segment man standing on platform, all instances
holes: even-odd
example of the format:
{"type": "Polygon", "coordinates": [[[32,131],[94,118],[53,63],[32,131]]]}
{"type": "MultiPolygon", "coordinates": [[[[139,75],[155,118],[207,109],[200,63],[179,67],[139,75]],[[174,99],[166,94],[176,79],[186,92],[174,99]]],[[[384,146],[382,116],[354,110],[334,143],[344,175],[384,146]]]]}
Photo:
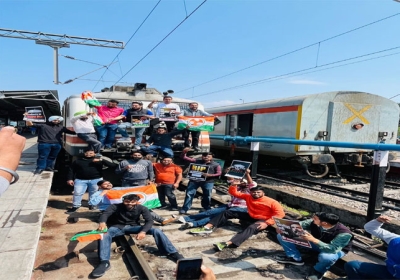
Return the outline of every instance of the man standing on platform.
{"type": "Polygon", "coordinates": [[[201,204],[205,211],[211,209],[211,200],[212,190],[214,186],[214,180],[221,175],[221,169],[220,165],[213,160],[213,154],[210,152],[202,154],[202,159],[196,159],[185,156],[190,149],[191,148],[185,148],[182,153],[181,157],[186,161],[193,163],[200,164],[208,166],[208,173],[202,175],[206,177],[205,181],[190,180],[186,190],[184,204],[180,211],[180,214],[185,214],[191,207],[197,188],[201,187],[203,193],[202,198],[201,204]]]}
{"type": "MultiPolygon", "coordinates": [[[[178,104],[172,103],[172,97],[170,96],[164,96],[163,99],[163,103],[158,104],[155,114],[156,119],[157,118],[161,118],[161,120],[163,120],[162,118],[167,116],[162,114],[163,109],[165,108],[170,110],[170,113],[168,113],[168,117],[174,119],[181,113],[180,107],[178,104]]],[[[172,131],[176,122],[176,120],[170,120],[172,121],[164,120],[167,126],[168,132],[172,131]]],[[[148,108],[152,108],[154,103],[158,101],[154,100],[148,105],[148,108]]]]}
{"type": "Polygon", "coordinates": [[[174,164],[172,158],[166,157],[161,160],[161,163],[153,163],[155,173],[156,177],[157,190],[162,209],[167,207],[165,200],[166,195],[170,204],[170,211],[178,211],[178,207],[176,198],[174,192],[179,186],[182,179],[182,170],[179,166],[174,164]]]}
{"type": "MultiPolygon", "coordinates": [[[[201,132],[199,131],[192,131],[188,129],[184,129],[182,133],[182,135],[185,141],[184,143],[185,147],[190,147],[189,137],[190,133],[192,137],[192,147],[195,152],[201,151],[199,149],[199,137],[201,132]]],[[[198,109],[198,103],[196,102],[191,102],[188,109],[183,110],[182,115],[183,116],[195,117],[206,116],[213,116],[213,115],[206,112],[198,109]]]]}
{"type": "Polygon", "coordinates": [[[152,163],[148,160],[143,159],[143,154],[139,151],[132,151],[132,159],[126,160],[121,161],[119,165],[116,169],[116,174],[122,174],[122,187],[126,187],[139,186],[147,185],[147,180],[154,181],[154,173],[152,163]]]}
{"type": "Polygon", "coordinates": [[[98,116],[102,119],[103,123],[101,126],[97,126],[96,129],[98,133],[99,137],[99,141],[101,142],[103,148],[107,149],[111,149],[115,138],[116,131],[118,127],[117,122],[124,118],[123,113],[124,109],[117,106],[119,102],[114,99],[110,99],[107,103],[107,105],[95,106],[98,116]]]}
{"type": "Polygon", "coordinates": [[[121,134],[123,138],[130,138],[126,130],[128,128],[132,128],[132,126],[134,130],[135,136],[135,144],[134,142],[135,149],[140,149],[140,145],[142,142],[142,137],[146,127],[133,127],[132,122],[135,120],[140,120],[144,124],[149,124],[149,118],[154,118],[152,111],[147,109],[143,109],[143,103],[140,101],[132,101],[131,108],[124,111],[123,114],[125,118],[124,122],[118,125],[118,129],[121,134]]]}
{"type": "Polygon", "coordinates": [[[102,277],[110,267],[110,258],[112,238],[115,237],[127,234],[137,234],[135,240],[143,240],[147,234],[153,236],[160,253],[166,255],[176,261],[183,258],[183,257],[173,245],[165,234],[160,229],[152,228],[153,222],[149,210],[144,206],[139,204],[140,197],[134,194],[124,196],[123,203],[112,205],[105,210],[101,216],[98,230],[101,231],[108,227],[108,230],[99,241],[98,249],[99,253],[100,263],[92,272],[92,277],[102,277]],[[138,222],[142,217],[145,221],[143,226],[138,222]]]}
{"type": "Polygon", "coordinates": [[[93,119],[92,115],[95,113],[89,113],[85,111],[81,111],[74,114],[74,116],[70,120],[75,132],[79,138],[83,140],[88,143],[89,149],[93,150],[96,154],[100,154],[100,149],[102,145],[100,141],[97,140],[95,129],[93,125],[93,119]]]}

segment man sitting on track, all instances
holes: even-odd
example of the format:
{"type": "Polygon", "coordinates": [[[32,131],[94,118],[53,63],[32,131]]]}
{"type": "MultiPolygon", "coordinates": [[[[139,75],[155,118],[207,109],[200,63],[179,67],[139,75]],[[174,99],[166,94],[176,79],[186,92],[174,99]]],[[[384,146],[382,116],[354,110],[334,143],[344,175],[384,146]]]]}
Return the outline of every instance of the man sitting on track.
{"type": "Polygon", "coordinates": [[[252,222],[252,224],[243,231],[237,234],[227,242],[221,242],[214,244],[215,248],[220,251],[228,247],[238,247],[251,236],[265,229],[270,225],[276,224],[272,217],[283,218],[285,215],[283,208],[278,201],[275,200],[266,196],[262,187],[258,186],[251,189],[249,194],[240,193],[237,189],[237,185],[240,184],[240,180],[235,180],[233,184],[229,189],[229,193],[234,196],[245,200],[247,205],[248,212],[241,212],[228,210],[215,217],[207,224],[202,228],[191,230],[190,232],[194,234],[203,234],[212,233],[214,228],[225,223],[229,219],[237,218],[238,219],[252,222]]]}
{"type": "Polygon", "coordinates": [[[105,210],[101,216],[98,230],[103,230],[107,228],[106,222],[108,222],[109,227],[107,233],[103,234],[103,239],[99,240],[99,253],[100,263],[92,272],[92,277],[102,277],[110,267],[110,255],[112,239],[114,237],[121,236],[127,234],[136,234],[136,240],[141,240],[145,238],[146,234],[153,235],[157,246],[161,254],[165,254],[174,260],[182,259],[183,257],[173,245],[165,234],[160,229],[152,228],[153,222],[149,210],[145,207],[139,204],[140,197],[134,194],[123,197],[123,203],[112,205],[105,210]],[[143,226],[138,222],[142,216],[145,221],[143,226]]]}
{"type": "MultiPolygon", "coordinates": [[[[322,279],[324,274],[336,261],[344,256],[346,252],[351,249],[351,241],[353,237],[349,229],[339,222],[339,218],[336,214],[321,212],[316,212],[311,219],[299,222],[303,229],[302,239],[310,242],[312,247],[310,250],[319,252],[318,261],[305,279],[308,280],[315,280],[322,279]]],[[[277,257],[277,262],[280,263],[298,265],[304,265],[300,253],[295,244],[282,240],[279,229],[277,229],[278,234],[277,237],[279,242],[285,250],[286,256],[277,257]]]]}
{"type": "Polygon", "coordinates": [[[391,219],[387,216],[383,215],[367,223],[364,227],[367,232],[379,238],[388,244],[386,265],[377,264],[357,261],[352,261],[345,264],[345,270],[347,274],[347,279],[400,279],[400,235],[393,233],[381,228],[384,223],[388,223],[391,219]]]}

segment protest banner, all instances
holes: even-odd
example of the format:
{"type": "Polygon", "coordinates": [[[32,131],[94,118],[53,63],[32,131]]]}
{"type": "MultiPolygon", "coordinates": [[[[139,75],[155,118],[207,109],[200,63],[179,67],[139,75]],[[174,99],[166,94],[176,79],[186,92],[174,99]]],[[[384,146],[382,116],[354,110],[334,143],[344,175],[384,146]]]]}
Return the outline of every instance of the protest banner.
{"type": "Polygon", "coordinates": [[[214,117],[205,117],[201,116],[197,117],[179,116],[178,117],[178,122],[177,129],[181,130],[186,128],[189,127],[188,130],[193,131],[207,131],[209,132],[214,130],[214,117]]]}
{"type": "Polygon", "coordinates": [[[25,112],[23,120],[25,121],[38,122],[44,123],[46,122],[46,118],[42,107],[41,106],[37,106],[35,107],[25,107],[25,112]]]}
{"type": "Polygon", "coordinates": [[[121,190],[115,190],[111,189],[105,194],[112,204],[122,203],[122,198],[129,194],[137,194],[140,198],[139,203],[144,206],[150,209],[156,208],[162,206],[159,200],[158,195],[157,189],[155,184],[148,184],[150,185],[136,187],[128,188],[121,190]]]}
{"type": "Polygon", "coordinates": [[[132,115],[131,117],[131,121],[132,127],[136,128],[149,127],[150,125],[150,123],[147,117],[148,116],[142,115],[132,115]]]}
{"type": "Polygon", "coordinates": [[[176,109],[174,108],[169,108],[163,107],[165,108],[161,108],[160,111],[159,120],[164,121],[176,121],[176,114],[175,116],[176,109]]]}
{"type": "Polygon", "coordinates": [[[205,181],[206,179],[206,177],[202,174],[204,173],[208,173],[209,167],[210,166],[206,165],[192,163],[189,166],[188,178],[189,180],[198,181],[205,181]]]}
{"type": "Polygon", "coordinates": [[[275,221],[277,226],[280,230],[281,232],[282,240],[301,246],[309,248],[311,248],[311,244],[306,240],[302,239],[302,235],[304,231],[299,222],[299,221],[274,218],[275,221]]]}
{"type": "Polygon", "coordinates": [[[230,166],[228,171],[225,176],[228,177],[236,178],[241,179],[245,176],[247,168],[248,170],[249,168],[252,163],[250,162],[235,160],[233,160],[231,166],[230,166]]]}

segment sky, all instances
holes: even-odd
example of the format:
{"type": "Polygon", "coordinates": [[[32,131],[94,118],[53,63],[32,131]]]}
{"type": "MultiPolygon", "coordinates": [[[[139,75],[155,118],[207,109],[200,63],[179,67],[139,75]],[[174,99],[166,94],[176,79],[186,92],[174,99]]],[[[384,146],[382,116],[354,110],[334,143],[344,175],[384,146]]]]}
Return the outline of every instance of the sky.
{"type": "Polygon", "coordinates": [[[10,0],[0,0],[0,28],[111,40],[122,41],[126,44],[124,50],[71,44],[69,48],[59,48],[59,81],[74,80],[70,84],[53,84],[53,49],[30,40],[0,37],[0,90],[58,90],[61,102],[70,95],[79,94],[86,90],[97,92],[114,84],[131,85],[139,81],[162,92],[171,89],[175,91],[173,96],[195,100],[202,103],[206,108],[339,90],[363,91],[391,98],[400,104],[400,78],[399,74],[400,56],[400,3],[392,0],[208,0],[109,0],[70,0],[66,1],[10,0]],[[75,60],[68,59],[63,56],[72,56],[75,60]]]}

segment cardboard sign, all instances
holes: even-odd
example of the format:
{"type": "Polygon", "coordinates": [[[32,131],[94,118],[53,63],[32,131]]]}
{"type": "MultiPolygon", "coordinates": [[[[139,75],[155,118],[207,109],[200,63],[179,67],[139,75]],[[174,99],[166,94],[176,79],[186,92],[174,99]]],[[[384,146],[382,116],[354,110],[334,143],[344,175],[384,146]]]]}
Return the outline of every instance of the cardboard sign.
{"type": "Polygon", "coordinates": [[[245,176],[247,168],[248,170],[249,168],[252,163],[250,162],[235,160],[233,160],[231,166],[229,167],[229,171],[224,175],[227,177],[229,177],[241,179],[245,176]]]}
{"type": "Polygon", "coordinates": [[[24,121],[39,122],[45,123],[46,122],[46,118],[42,107],[40,106],[36,106],[38,107],[25,107],[25,114],[23,119],[24,121]]]}
{"type": "Polygon", "coordinates": [[[304,247],[311,248],[311,243],[310,245],[309,241],[305,240],[301,237],[304,231],[299,222],[298,221],[282,219],[274,218],[275,221],[277,226],[280,230],[281,232],[282,240],[299,245],[304,247]]]}
{"type": "Polygon", "coordinates": [[[205,181],[206,179],[206,177],[202,174],[204,173],[208,173],[209,167],[210,166],[206,165],[192,163],[189,165],[189,169],[188,176],[189,180],[196,181],[205,181]]]}
{"type": "Polygon", "coordinates": [[[164,121],[176,121],[176,114],[175,116],[176,109],[174,108],[164,108],[166,107],[160,109],[160,111],[159,120],[164,121]]]}
{"type": "Polygon", "coordinates": [[[150,125],[150,123],[147,117],[145,116],[132,115],[131,117],[131,121],[132,127],[142,128],[143,127],[149,127],[150,125]]]}

